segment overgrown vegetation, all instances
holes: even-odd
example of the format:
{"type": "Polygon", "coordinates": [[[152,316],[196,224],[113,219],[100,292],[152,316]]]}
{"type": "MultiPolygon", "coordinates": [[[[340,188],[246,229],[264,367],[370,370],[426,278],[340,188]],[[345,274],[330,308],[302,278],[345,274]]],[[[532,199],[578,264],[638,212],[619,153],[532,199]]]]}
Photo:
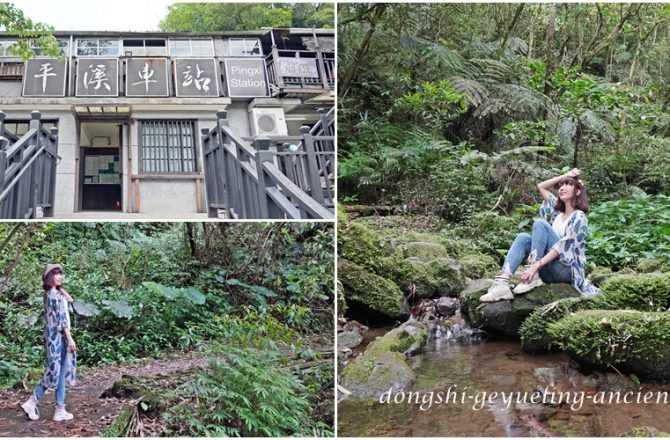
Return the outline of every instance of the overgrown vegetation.
{"type": "Polygon", "coordinates": [[[315,347],[328,346],[332,352],[333,280],[333,227],[327,224],[103,223],[7,223],[0,226],[0,264],[2,279],[0,310],[0,386],[9,386],[29,376],[39,377],[43,365],[42,269],[47,262],[60,262],[64,268],[64,288],[75,297],[72,319],[80,366],[127,362],[144,357],[159,357],[174,351],[203,350],[213,358],[210,368],[189,381],[190,398],[200,403],[187,410],[173,410],[173,421],[182,435],[308,435],[316,431],[332,435],[332,421],[309,410],[326,396],[318,394],[332,381],[332,361],[325,359],[310,376],[299,374],[282,364],[293,356],[305,359],[315,356],[315,347]],[[229,400],[214,432],[210,428],[210,399],[224,392],[246,396],[256,393],[252,404],[244,398],[229,400]],[[220,382],[220,387],[196,387],[199,382],[220,382]],[[224,352],[216,347],[245,347],[241,350],[224,352]],[[266,409],[250,415],[250,405],[266,409]],[[270,381],[258,382],[261,369],[270,381]],[[180,416],[191,421],[185,425],[180,416]]]}
{"type": "Polygon", "coordinates": [[[343,203],[400,206],[404,212],[434,214],[450,223],[454,238],[470,238],[490,254],[500,258],[516,234],[528,226],[538,207],[537,183],[574,167],[580,168],[591,198],[590,231],[587,253],[590,267],[635,268],[641,261],[658,260],[659,267],[667,267],[669,242],[670,120],[667,109],[670,98],[667,87],[670,7],[664,4],[361,4],[338,5],[339,95],[339,194],[343,203]]]}

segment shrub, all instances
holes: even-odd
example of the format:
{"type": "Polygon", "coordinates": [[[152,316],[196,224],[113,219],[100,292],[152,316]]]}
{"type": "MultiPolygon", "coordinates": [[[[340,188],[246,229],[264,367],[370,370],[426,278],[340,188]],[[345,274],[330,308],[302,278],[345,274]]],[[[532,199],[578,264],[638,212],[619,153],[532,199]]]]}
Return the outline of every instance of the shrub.
{"type": "Polygon", "coordinates": [[[658,259],[666,264],[670,264],[670,197],[662,195],[652,196],[643,195],[607,202],[600,205],[591,210],[589,214],[589,230],[590,236],[587,246],[589,264],[610,268],[615,271],[627,267],[634,268],[640,260],[653,258],[658,259]]]}
{"type": "Polygon", "coordinates": [[[210,370],[201,372],[178,390],[179,397],[185,402],[173,406],[164,417],[170,423],[169,434],[177,436],[254,436],[280,437],[316,435],[316,431],[323,428],[309,418],[310,408],[304,386],[288,369],[280,366],[280,352],[266,351],[229,346],[217,348],[214,353],[217,357],[210,362],[210,370]]]}

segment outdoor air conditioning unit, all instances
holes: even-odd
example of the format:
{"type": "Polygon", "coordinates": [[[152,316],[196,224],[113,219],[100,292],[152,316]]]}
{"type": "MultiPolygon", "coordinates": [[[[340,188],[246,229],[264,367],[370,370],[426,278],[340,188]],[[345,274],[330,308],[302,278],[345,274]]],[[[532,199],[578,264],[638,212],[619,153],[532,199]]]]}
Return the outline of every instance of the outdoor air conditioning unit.
{"type": "Polygon", "coordinates": [[[267,136],[271,135],[278,136],[285,136],[288,134],[286,122],[283,108],[253,108],[251,112],[252,126],[253,136],[267,136]]]}

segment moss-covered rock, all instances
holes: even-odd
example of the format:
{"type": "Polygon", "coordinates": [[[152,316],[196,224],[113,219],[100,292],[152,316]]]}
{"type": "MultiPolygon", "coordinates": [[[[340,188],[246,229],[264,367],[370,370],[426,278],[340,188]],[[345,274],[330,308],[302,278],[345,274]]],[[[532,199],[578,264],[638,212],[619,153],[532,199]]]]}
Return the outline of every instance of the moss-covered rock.
{"type": "Polygon", "coordinates": [[[458,259],[462,265],[461,272],[463,276],[472,280],[480,279],[494,274],[500,270],[499,264],[493,257],[486,255],[467,255],[458,259]]]}
{"type": "Polygon", "coordinates": [[[337,345],[338,349],[349,348],[353,348],[359,346],[363,341],[363,337],[356,331],[345,331],[337,334],[337,345]]]}
{"type": "Polygon", "coordinates": [[[631,269],[626,268],[616,272],[612,272],[610,268],[596,268],[589,277],[592,283],[598,287],[600,287],[609,279],[621,275],[633,275],[636,273],[631,269]]]}
{"type": "Polygon", "coordinates": [[[548,325],[576,312],[589,309],[600,310],[613,310],[624,309],[646,311],[656,311],[663,308],[667,309],[670,302],[670,274],[622,275],[614,274],[602,283],[601,294],[594,297],[588,298],[565,299],[534,312],[524,323],[520,331],[521,335],[522,349],[529,352],[538,353],[549,351],[555,348],[556,344],[552,342],[552,338],[548,331],[548,325]]]}
{"type": "Polygon", "coordinates": [[[664,260],[660,258],[650,258],[639,261],[636,267],[637,271],[641,273],[662,272],[666,272],[670,271],[670,265],[664,260]]]}
{"type": "Polygon", "coordinates": [[[670,314],[663,312],[643,312],[628,310],[583,310],[549,325],[549,333],[556,344],[582,365],[590,367],[599,367],[611,365],[621,372],[637,374],[640,378],[663,380],[670,379],[670,314]]]}
{"type": "Polygon", "coordinates": [[[350,307],[353,302],[361,304],[374,311],[390,317],[399,317],[407,314],[408,310],[404,295],[395,283],[372,273],[360,266],[345,259],[339,259],[338,264],[338,276],[345,298],[350,307]]]}
{"type": "Polygon", "coordinates": [[[479,297],[487,291],[482,289],[476,292],[462,293],[461,298],[462,309],[466,309],[464,314],[474,326],[480,327],[485,330],[490,331],[518,339],[521,325],[524,321],[533,311],[550,303],[564,298],[577,297],[579,293],[569,284],[547,284],[534,289],[526,294],[515,296],[514,300],[480,304],[479,297]]]}
{"type": "Polygon", "coordinates": [[[100,437],[113,437],[117,438],[122,437],[126,437],[126,432],[131,419],[134,414],[135,405],[125,405],[121,410],[116,417],[113,423],[108,427],[104,429],[100,432],[100,437]]]}
{"type": "MultiPolygon", "coordinates": [[[[371,271],[378,273],[383,272],[385,268],[385,264],[380,261],[381,258],[389,258],[394,254],[393,250],[384,244],[372,230],[363,225],[348,221],[340,221],[338,224],[338,250],[340,257],[348,260],[371,271]]],[[[399,251],[401,260],[402,251],[399,251]]]]}
{"type": "Polygon", "coordinates": [[[461,314],[471,323],[476,321],[476,317],[475,313],[477,308],[484,305],[479,300],[480,297],[485,294],[493,283],[493,279],[480,279],[469,282],[459,296],[461,314]]]}
{"type": "Polygon", "coordinates": [[[591,308],[592,298],[576,297],[563,299],[539,308],[526,318],[519,330],[521,341],[521,347],[524,351],[537,354],[551,351],[556,348],[552,338],[548,330],[548,324],[559,321],[570,314],[580,310],[591,308]]]}
{"type": "Polygon", "coordinates": [[[634,437],[638,438],[659,437],[670,437],[670,433],[666,432],[660,431],[654,427],[646,426],[637,427],[627,432],[620,435],[620,437],[634,437]]]}
{"type": "Polygon", "coordinates": [[[440,258],[444,258],[448,257],[446,248],[440,244],[431,242],[410,242],[405,245],[404,254],[405,258],[410,258],[414,257],[426,262],[432,261],[440,258]]]}
{"type": "Polygon", "coordinates": [[[597,299],[598,308],[607,309],[630,309],[648,311],[655,311],[661,308],[666,309],[670,306],[670,274],[648,274],[644,275],[623,275],[613,277],[604,282],[601,288],[602,292],[597,299]]]}
{"type": "Polygon", "coordinates": [[[405,390],[410,386],[415,377],[413,372],[405,360],[407,355],[418,351],[428,338],[428,329],[424,323],[417,321],[408,321],[370,344],[364,353],[359,357],[355,359],[343,369],[340,382],[343,387],[358,397],[377,397],[392,387],[398,390],[405,390]]]}
{"type": "Polygon", "coordinates": [[[465,279],[461,272],[462,266],[461,261],[448,258],[441,258],[428,263],[429,269],[433,279],[435,280],[435,294],[442,295],[456,296],[465,288],[465,279]]]}
{"type": "Polygon", "coordinates": [[[562,299],[579,297],[581,295],[570,284],[555,283],[557,284],[547,284],[536,288],[526,294],[516,296],[512,301],[512,309],[516,314],[525,318],[537,309],[551,303],[562,299]]]}

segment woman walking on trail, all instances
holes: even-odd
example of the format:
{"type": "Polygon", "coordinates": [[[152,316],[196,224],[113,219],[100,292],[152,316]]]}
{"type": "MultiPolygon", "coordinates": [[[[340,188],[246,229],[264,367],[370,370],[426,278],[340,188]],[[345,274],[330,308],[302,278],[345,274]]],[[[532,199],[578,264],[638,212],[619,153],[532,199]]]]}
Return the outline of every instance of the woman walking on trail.
{"type": "Polygon", "coordinates": [[[569,283],[584,296],[592,296],[598,294],[600,290],[585,279],[586,262],[585,255],[585,244],[588,228],[587,212],[589,208],[587,193],[583,183],[580,179],[580,171],[575,168],[567,173],[537,184],[544,200],[540,209],[540,218],[535,220],[531,234],[522,233],[517,236],[508,253],[500,274],[496,278],[487,293],[480,298],[480,302],[493,302],[513,299],[515,294],[522,294],[546,283],[569,283]],[[525,257],[528,257],[528,264],[521,276],[521,282],[511,291],[510,286],[510,279],[525,257]],[[558,184],[558,198],[549,191],[558,184]]]}
{"type": "Polygon", "coordinates": [[[46,356],[46,369],[43,378],[31,397],[25,402],[21,406],[31,420],[39,420],[38,404],[47,389],[55,388],[56,409],[53,417],[53,421],[64,421],[73,419],[73,415],[65,410],[65,386],[74,386],[76,379],[76,345],[71,334],[68,304],[74,300],[61,286],[63,277],[61,264],[47,264],[43,273],[45,328],[44,333],[46,356]]]}

